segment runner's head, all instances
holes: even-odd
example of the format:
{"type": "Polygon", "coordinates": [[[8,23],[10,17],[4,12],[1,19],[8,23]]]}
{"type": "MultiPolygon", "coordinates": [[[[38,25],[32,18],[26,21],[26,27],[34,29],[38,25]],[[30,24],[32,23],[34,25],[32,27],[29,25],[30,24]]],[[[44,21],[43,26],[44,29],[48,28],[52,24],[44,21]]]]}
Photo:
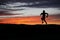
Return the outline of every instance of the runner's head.
{"type": "Polygon", "coordinates": [[[43,13],[45,13],[45,10],[43,10],[43,13]]]}

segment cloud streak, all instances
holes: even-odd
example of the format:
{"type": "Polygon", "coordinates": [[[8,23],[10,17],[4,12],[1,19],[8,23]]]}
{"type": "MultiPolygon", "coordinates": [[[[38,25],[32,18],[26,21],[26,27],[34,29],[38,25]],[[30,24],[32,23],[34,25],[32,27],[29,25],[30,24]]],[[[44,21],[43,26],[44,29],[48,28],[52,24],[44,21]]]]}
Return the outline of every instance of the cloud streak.
{"type": "Polygon", "coordinates": [[[11,6],[19,6],[19,5],[22,6],[23,5],[29,7],[44,7],[42,6],[49,7],[60,7],[60,0],[12,0],[14,1],[10,0],[4,0],[6,1],[3,0],[1,1],[0,2],[2,5],[3,3],[8,5],[11,6]],[[10,3],[11,4],[9,4],[9,3],[10,3]],[[17,5],[17,4],[18,4],[18,5],[17,5]]]}
{"type": "MultiPolygon", "coordinates": [[[[46,10],[46,13],[47,11],[50,15],[54,14],[58,14],[59,13],[60,15],[60,9],[59,11],[60,5],[60,1],[58,0],[12,0],[14,1],[10,0],[2,0],[1,2],[0,0],[1,5],[0,6],[0,14],[5,14],[3,15],[8,14],[10,15],[11,14],[21,15],[22,13],[22,16],[39,16],[42,11],[45,10],[46,10]]],[[[7,17],[8,17],[8,16],[7,15],[7,17]]]]}

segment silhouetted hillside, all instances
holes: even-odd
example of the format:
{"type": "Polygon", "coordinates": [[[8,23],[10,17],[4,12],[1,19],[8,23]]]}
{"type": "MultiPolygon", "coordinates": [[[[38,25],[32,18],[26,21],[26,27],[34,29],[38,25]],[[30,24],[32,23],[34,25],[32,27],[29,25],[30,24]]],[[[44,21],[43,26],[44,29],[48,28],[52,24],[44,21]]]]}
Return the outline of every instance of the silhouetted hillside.
{"type": "Polygon", "coordinates": [[[45,25],[38,25],[40,24],[34,25],[28,25],[22,24],[18,25],[14,24],[0,24],[0,31],[7,32],[60,32],[60,25],[51,24],[45,25]]]}
{"type": "MultiPolygon", "coordinates": [[[[47,39],[46,35],[47,36],[45,33],[50,33],[49,36],[50,36],[51,33],[57,33],[60,32],[60,25],[55,25],[55,24],[48,24],[48,25],[39,25],[38,23],[37,25],[25,25],[26,24],[16,25],[16,24],[0,24],[0,35],[2,39],[4,37],[5,38],[5,37],[8,38],[10,40],[10,39],[16,39],[17,38],[17,39],[22,37],[23,38],[24,37],[24,38],[28,38],[28,37],[38,37],[38,36],[41,36],[43,38],[44,37],[45,39],[47,39]],[[45,34],[45,36],[42,36],[43,34],[40,34],[40,33],[44,33],[45,34]],[[37,33],[37,34],[36,33],[37,33]],[[46,37],[46,38],[45,37],[46,37]]],[[[50,37],[49,38],[50,38],[50,37]]],[[[53,38],[53,37],[52,38],[53,38]]]]}

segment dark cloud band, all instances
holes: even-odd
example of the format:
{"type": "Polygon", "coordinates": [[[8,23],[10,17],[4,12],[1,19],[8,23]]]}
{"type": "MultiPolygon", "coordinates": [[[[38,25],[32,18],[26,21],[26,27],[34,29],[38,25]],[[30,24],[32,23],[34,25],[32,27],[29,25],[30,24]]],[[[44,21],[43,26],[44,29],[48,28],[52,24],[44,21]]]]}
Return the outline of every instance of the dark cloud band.
{"type": "MultiPolygon", "coordinates": [[[[60,7],[60,0],[0,0],[0,4],[4,4],[5,6],[5,4],[11,2],[9,3],[16,2],[20,2],[24,3],[22,2],[27,3],[31,3],[31,2],[35,4],[31,5],[23,5],[24,8],[24,6],[27,7],[60,7]],[[37,4],[35,3],[40,2],[37,4]]],[[[20,7],[20,6],[19,5],[19,7],[20,7]]]]}

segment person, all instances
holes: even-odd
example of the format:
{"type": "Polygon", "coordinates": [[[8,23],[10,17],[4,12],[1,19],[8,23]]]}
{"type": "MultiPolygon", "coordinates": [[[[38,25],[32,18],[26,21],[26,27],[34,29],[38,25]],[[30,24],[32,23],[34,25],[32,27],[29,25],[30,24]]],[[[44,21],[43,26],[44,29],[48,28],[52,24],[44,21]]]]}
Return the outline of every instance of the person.
{"type": "Polygon", "coordinates": [[[44,21],[47,25],[47,23],[45,19],[48,17],[48,13],[45,12],[45,10],[42,11],[44,12],[40,14],[42,22],[43,25],[44,21]]]}

